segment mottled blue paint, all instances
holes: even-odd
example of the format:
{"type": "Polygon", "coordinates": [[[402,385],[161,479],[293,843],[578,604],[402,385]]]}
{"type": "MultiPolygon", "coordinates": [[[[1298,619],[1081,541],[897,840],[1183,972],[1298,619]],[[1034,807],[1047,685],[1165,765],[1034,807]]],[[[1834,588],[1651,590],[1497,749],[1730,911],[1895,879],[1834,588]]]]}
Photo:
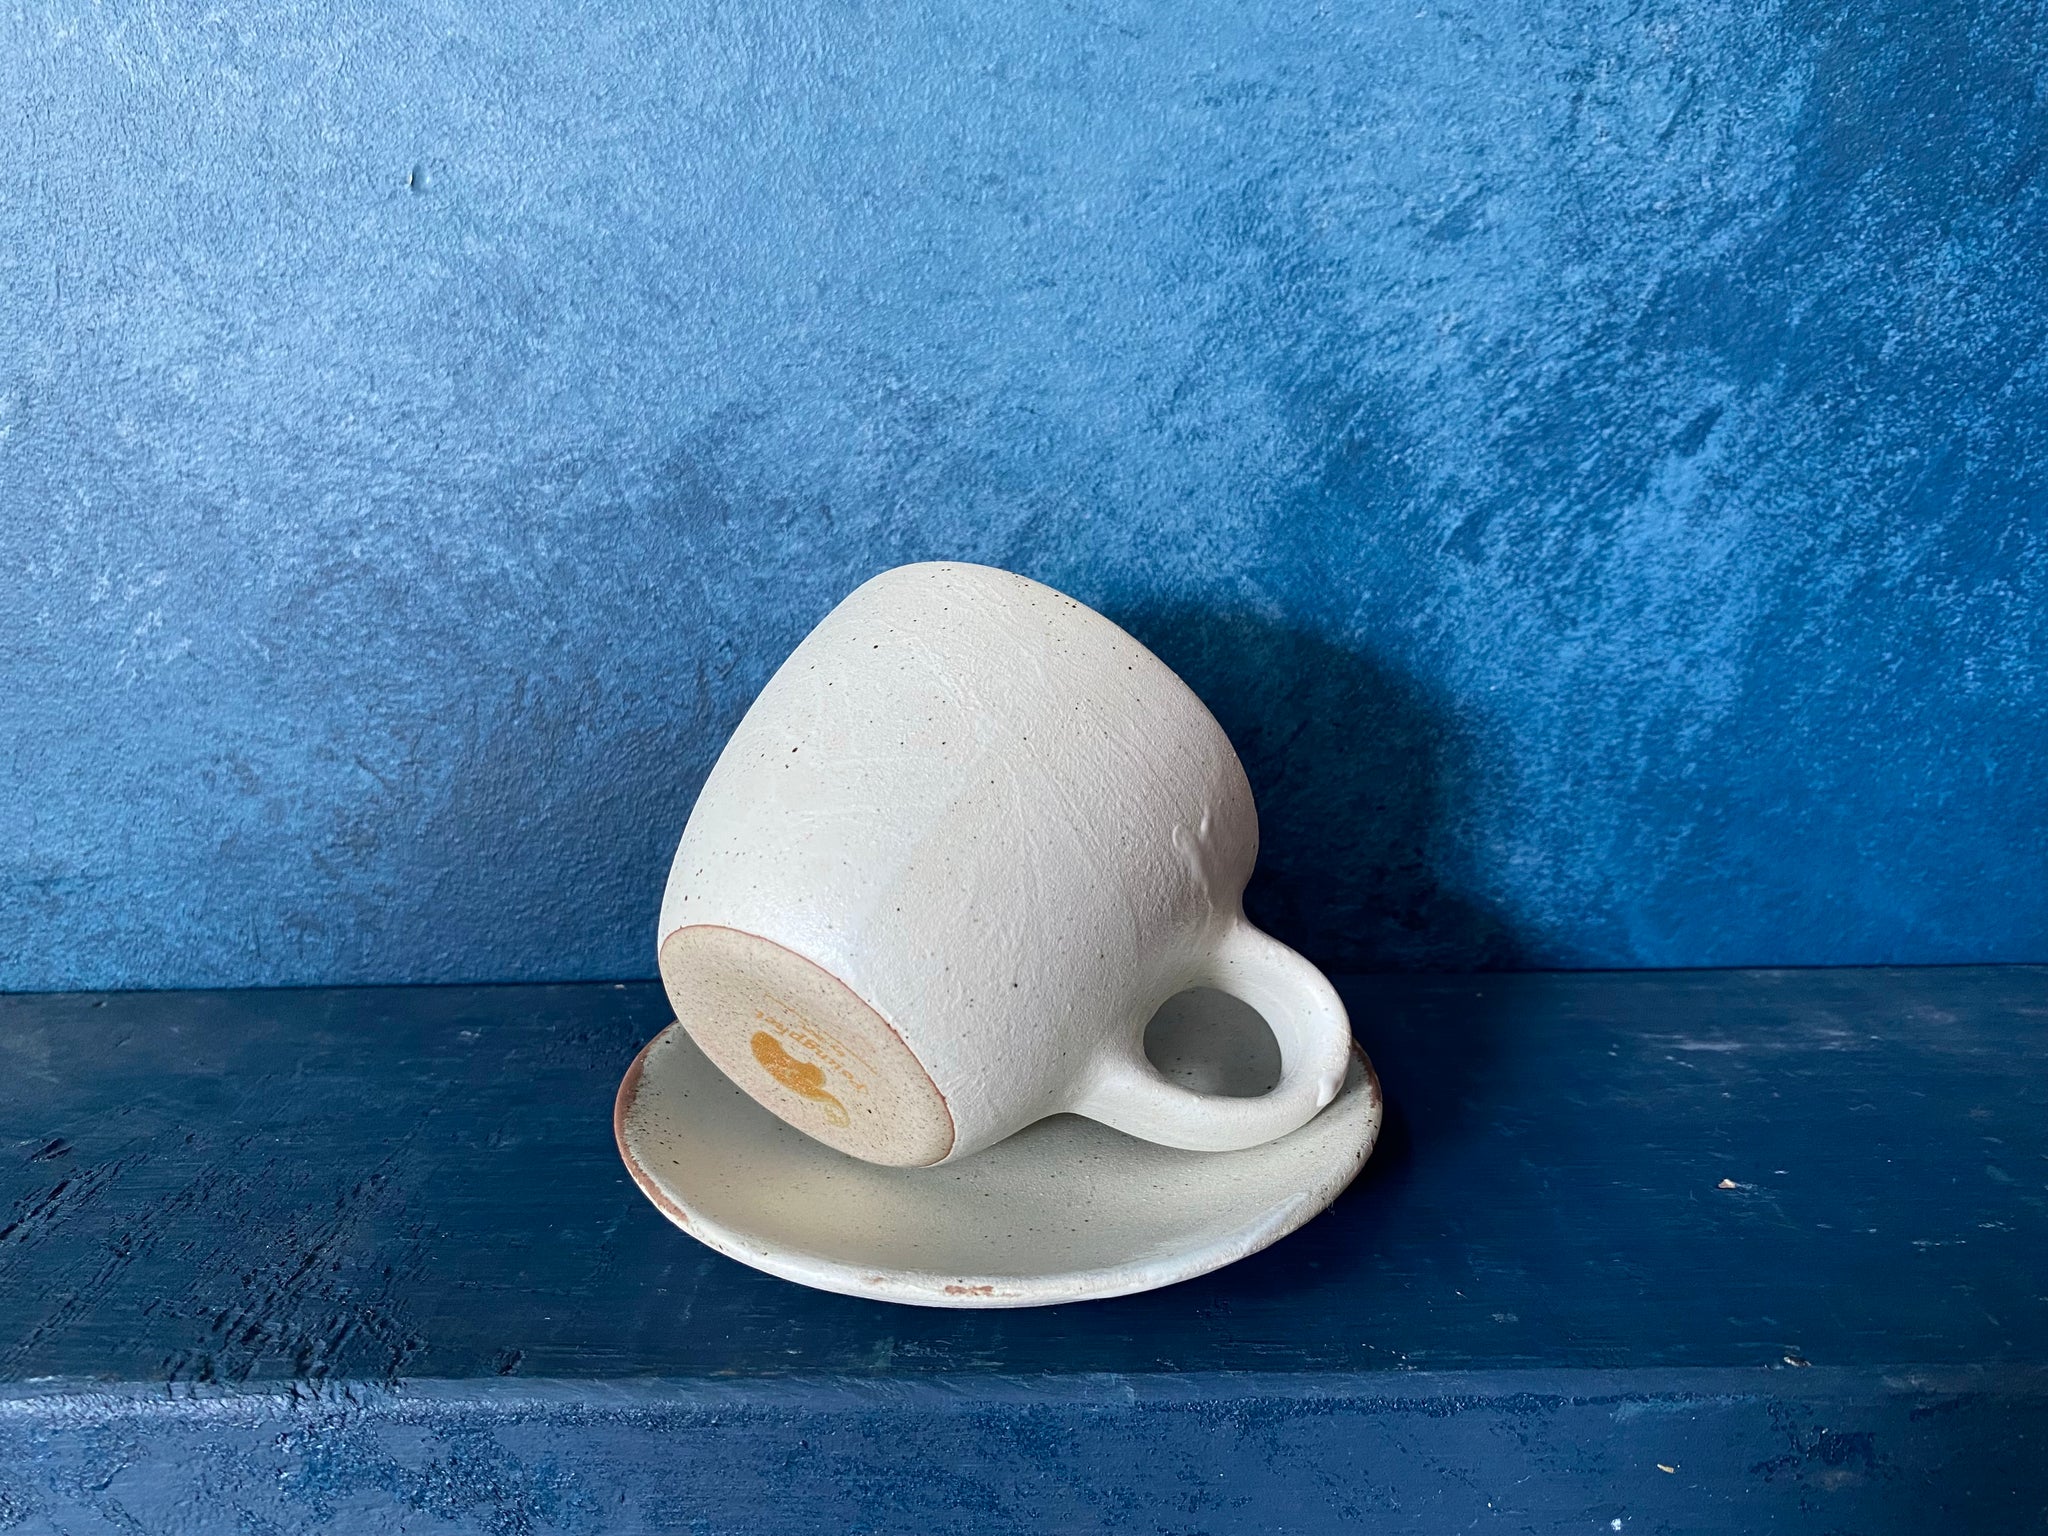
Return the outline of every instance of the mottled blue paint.
{"type": "Polygon", "coordinates": [[[1859,1373],[1822,1370],[1777,1375],[1728,1371],[1419,1373],[1400,1377],[1105,1375],[1030,1381],[989,1377],[892,1383],[829,1380],[347,1383],[265,1390],[112,1387],[78,1382],[0,1389],[0,1522],[27,1535],[145,1531],[170,1536],[434,1533],[438,1536],[839,1536],[1188,1536],[1433,1536],[1468,1531],[1601,1536],[1617,1532],[1890,1536],[2033,1531],[2048,1508],[2048,1375],[2038,1371],[1859,1373]]]}
{"type": "Polygon", "coordinates": [[[1360,6],[597,4],[330,5],[55,0],[0,13],[0,987],[646,975],[664,859],[722,738],[782,654],[850,586],[887,564],[940,554],[1020,568],[1107,609],[1186,671],[1243,745],[1267,818],[1255,912],[1332,965],[1640,965],[2048,959],[2048,7],[2037,0],[1841,4],[1482,0],[1360,6]]]}
{"type": "Polygon", "coordinates": [[[1786,1357],[1877,1379],[1903,1368],[2048,1370],[2048,967],[1390,975],[1339,980],[1387,1095],[1387,1120],[1365,1172],[1327,1211],[1281,1242],[1222,1270],[1153,1292],[1061,1307],[973,1310],[908,1307],[807,1290],[725,1258],[671,1226],[628,1177],[611,1134],[612,1100],[636,1049],[672,1017],[656,983],[0,995],[0,1384],[52,1379],[159,1384],[758,1376],[1009,1377],[1280,1372],[1309,1382],[1367,1374],[1620,1370],[1804,1376],[1786,1357]]]}
{"type": "Polygon", "coordinates": [[[1356,977],[1341,984],[1388,1092],[1387,1128],[1361,1180],[1301,1231],[1225,1270],[1138,1296],[1021,1311],[910,1308],[806,1290],[729,1261],[672,1227],[625,1176],[605,1112],[637,1044],[669,1017],[655,984],[142,992],[0,997],[0,1519],[9,1536],[688,1532],[712,1536],[1363,1535],[1458,1532],[1913,1536],[2040,1532],[2048,1512],[2048,1034],[2048,968],[1952,968],[1356,977]]]}

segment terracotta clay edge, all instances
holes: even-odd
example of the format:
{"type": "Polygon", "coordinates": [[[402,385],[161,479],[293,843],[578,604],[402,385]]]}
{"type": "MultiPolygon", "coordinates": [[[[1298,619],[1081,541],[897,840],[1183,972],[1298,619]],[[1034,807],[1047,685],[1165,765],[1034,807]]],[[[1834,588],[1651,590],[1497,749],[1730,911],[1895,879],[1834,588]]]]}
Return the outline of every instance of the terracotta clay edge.
{"type": "Polygon", "coordinates": [[[677,1226],[689,1229],[688,1214],[662,1190],[656,1182],[641,1166],[629,1144],[626,1133],[626,1122],[637,1098],[645,1065],[653,1049],[662,1042],[668,1032],[667,1027],[644,1045],[627,1069],[615,1097],[613,1120],[615,1142],[628,1172],[643,1194],[677,1226]]]}
{"type": "MultiPolygon", "coordinates": [[[[915,1064],[946,1115],[948,1126],[948,1141],[945,1151],[931,1163],[917,1166],[936,1166],[946,1161],[958,1144],[958,1126],[949,1102],[918,1056],[892,1022],[841,978],[806,955],[765,936],[727,924],[703,923],[685,923],[661,936],[657,949],[657,960],[672,938],[693,928],[716,928],[773,946],[813,970],[844,992],[854,1003],[871,1015],[895,1038],[909,1060],[915,1064]]],[[[638,1058],[629,1071],[629,1080],[637,1081],[638,1058]]]]}

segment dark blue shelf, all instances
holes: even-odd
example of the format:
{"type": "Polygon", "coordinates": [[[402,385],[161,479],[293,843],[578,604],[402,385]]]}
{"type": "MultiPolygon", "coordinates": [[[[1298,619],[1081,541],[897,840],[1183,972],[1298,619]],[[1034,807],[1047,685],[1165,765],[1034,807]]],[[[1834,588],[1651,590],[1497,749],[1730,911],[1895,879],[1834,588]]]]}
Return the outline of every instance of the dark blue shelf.
{"type": "Polygon", "coordinates": [[[665,1223],[628,1182],[610,1141],[610,1097],[633,1052],[669,1018],[651,985],[16,996],[0,1002],[0,1530],[828,1531],[1731,1530],[1893,1531],[2038,1529],[2048,1506],[2048,969],[2002,968],[1351,978],[1343,987],[1390,1096],[1388,1132],[1360,1183],[1300,1234],[1230,1270],[1141,1298],[1042,1310],[966,1314],[903,1308],[804,1291],[720,1259],[665,1223]]]}

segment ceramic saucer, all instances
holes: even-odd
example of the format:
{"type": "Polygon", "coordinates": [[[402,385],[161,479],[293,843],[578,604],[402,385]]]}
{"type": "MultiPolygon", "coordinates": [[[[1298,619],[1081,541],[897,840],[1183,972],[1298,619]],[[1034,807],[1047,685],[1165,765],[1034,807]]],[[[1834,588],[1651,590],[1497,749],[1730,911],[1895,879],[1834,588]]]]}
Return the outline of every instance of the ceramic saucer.
{"type": "MultiPolygon", "coordinates": [[[[644,1048],[621,1082],[614,1127],[623,1158],[642,1191],[678,1226],[721,1254],[791,1281],[845,1294],[932,1307],[1019,1307],[1109,1297],[1149,1290],[1217,1269],[1270,1245],[1321,1212],[1355,1177],[1371,1149],[1381,1121],[1382,1095],[1369,1062],[1359,1050],[1338,1097],[1302,1129],[1276,1141],[1236,1153],[1187,1152],[1144,1142],[1077,1116],[1052,1116],[957,1164],[920,1169],[886,1168],[844,1156],[790,1127],[731,1084],[676,1024],[644,1048]]],[[[1165,1074],[1207,1091],[1253,1092],[1277,1075],[1277,1054],[1262,1024],[1248,1037],[1230,1011],[1249,1012],[1222,994],[1197,992],[1173,1000],[1147,1031],[1148,1053],[1165,1074]]]]}

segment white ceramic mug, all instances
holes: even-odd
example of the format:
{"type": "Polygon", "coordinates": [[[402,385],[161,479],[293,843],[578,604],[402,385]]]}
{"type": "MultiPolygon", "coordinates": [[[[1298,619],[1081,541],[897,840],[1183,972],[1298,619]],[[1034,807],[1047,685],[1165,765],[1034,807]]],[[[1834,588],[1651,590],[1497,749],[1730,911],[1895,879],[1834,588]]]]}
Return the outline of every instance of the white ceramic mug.
{"type": "Polygon", "coordinates": [[[1214,716],[1163,662],[1104,617],[1042,584],[992,568],[948,562],[905,566],[872,578],[836,607],[786,660],[741,722],[702,789],[673,862],[658,926],[660,971],[680,1023],[727,1076],[783,1119],[839,1150],[877,1163],[920,1167],[966,1156],[1053,1112],[1078,1112],[1150,1141],[1196,1150],[1241,1150],[1296,1130],[1334,1097],[1352,1048],[1345,1008],[1313,964],[1245,921],[1240,900],[1257,852],[1256,811],[1242,766],[1214,716]],[[1166,1081],[1144,1056],[1143,1029],[1165,999],[1196,985],[1232,992],[1263,1014],[1281,1047],[1282,1078],[1265,1096],[1206,1096],[1166,1081]]]}

